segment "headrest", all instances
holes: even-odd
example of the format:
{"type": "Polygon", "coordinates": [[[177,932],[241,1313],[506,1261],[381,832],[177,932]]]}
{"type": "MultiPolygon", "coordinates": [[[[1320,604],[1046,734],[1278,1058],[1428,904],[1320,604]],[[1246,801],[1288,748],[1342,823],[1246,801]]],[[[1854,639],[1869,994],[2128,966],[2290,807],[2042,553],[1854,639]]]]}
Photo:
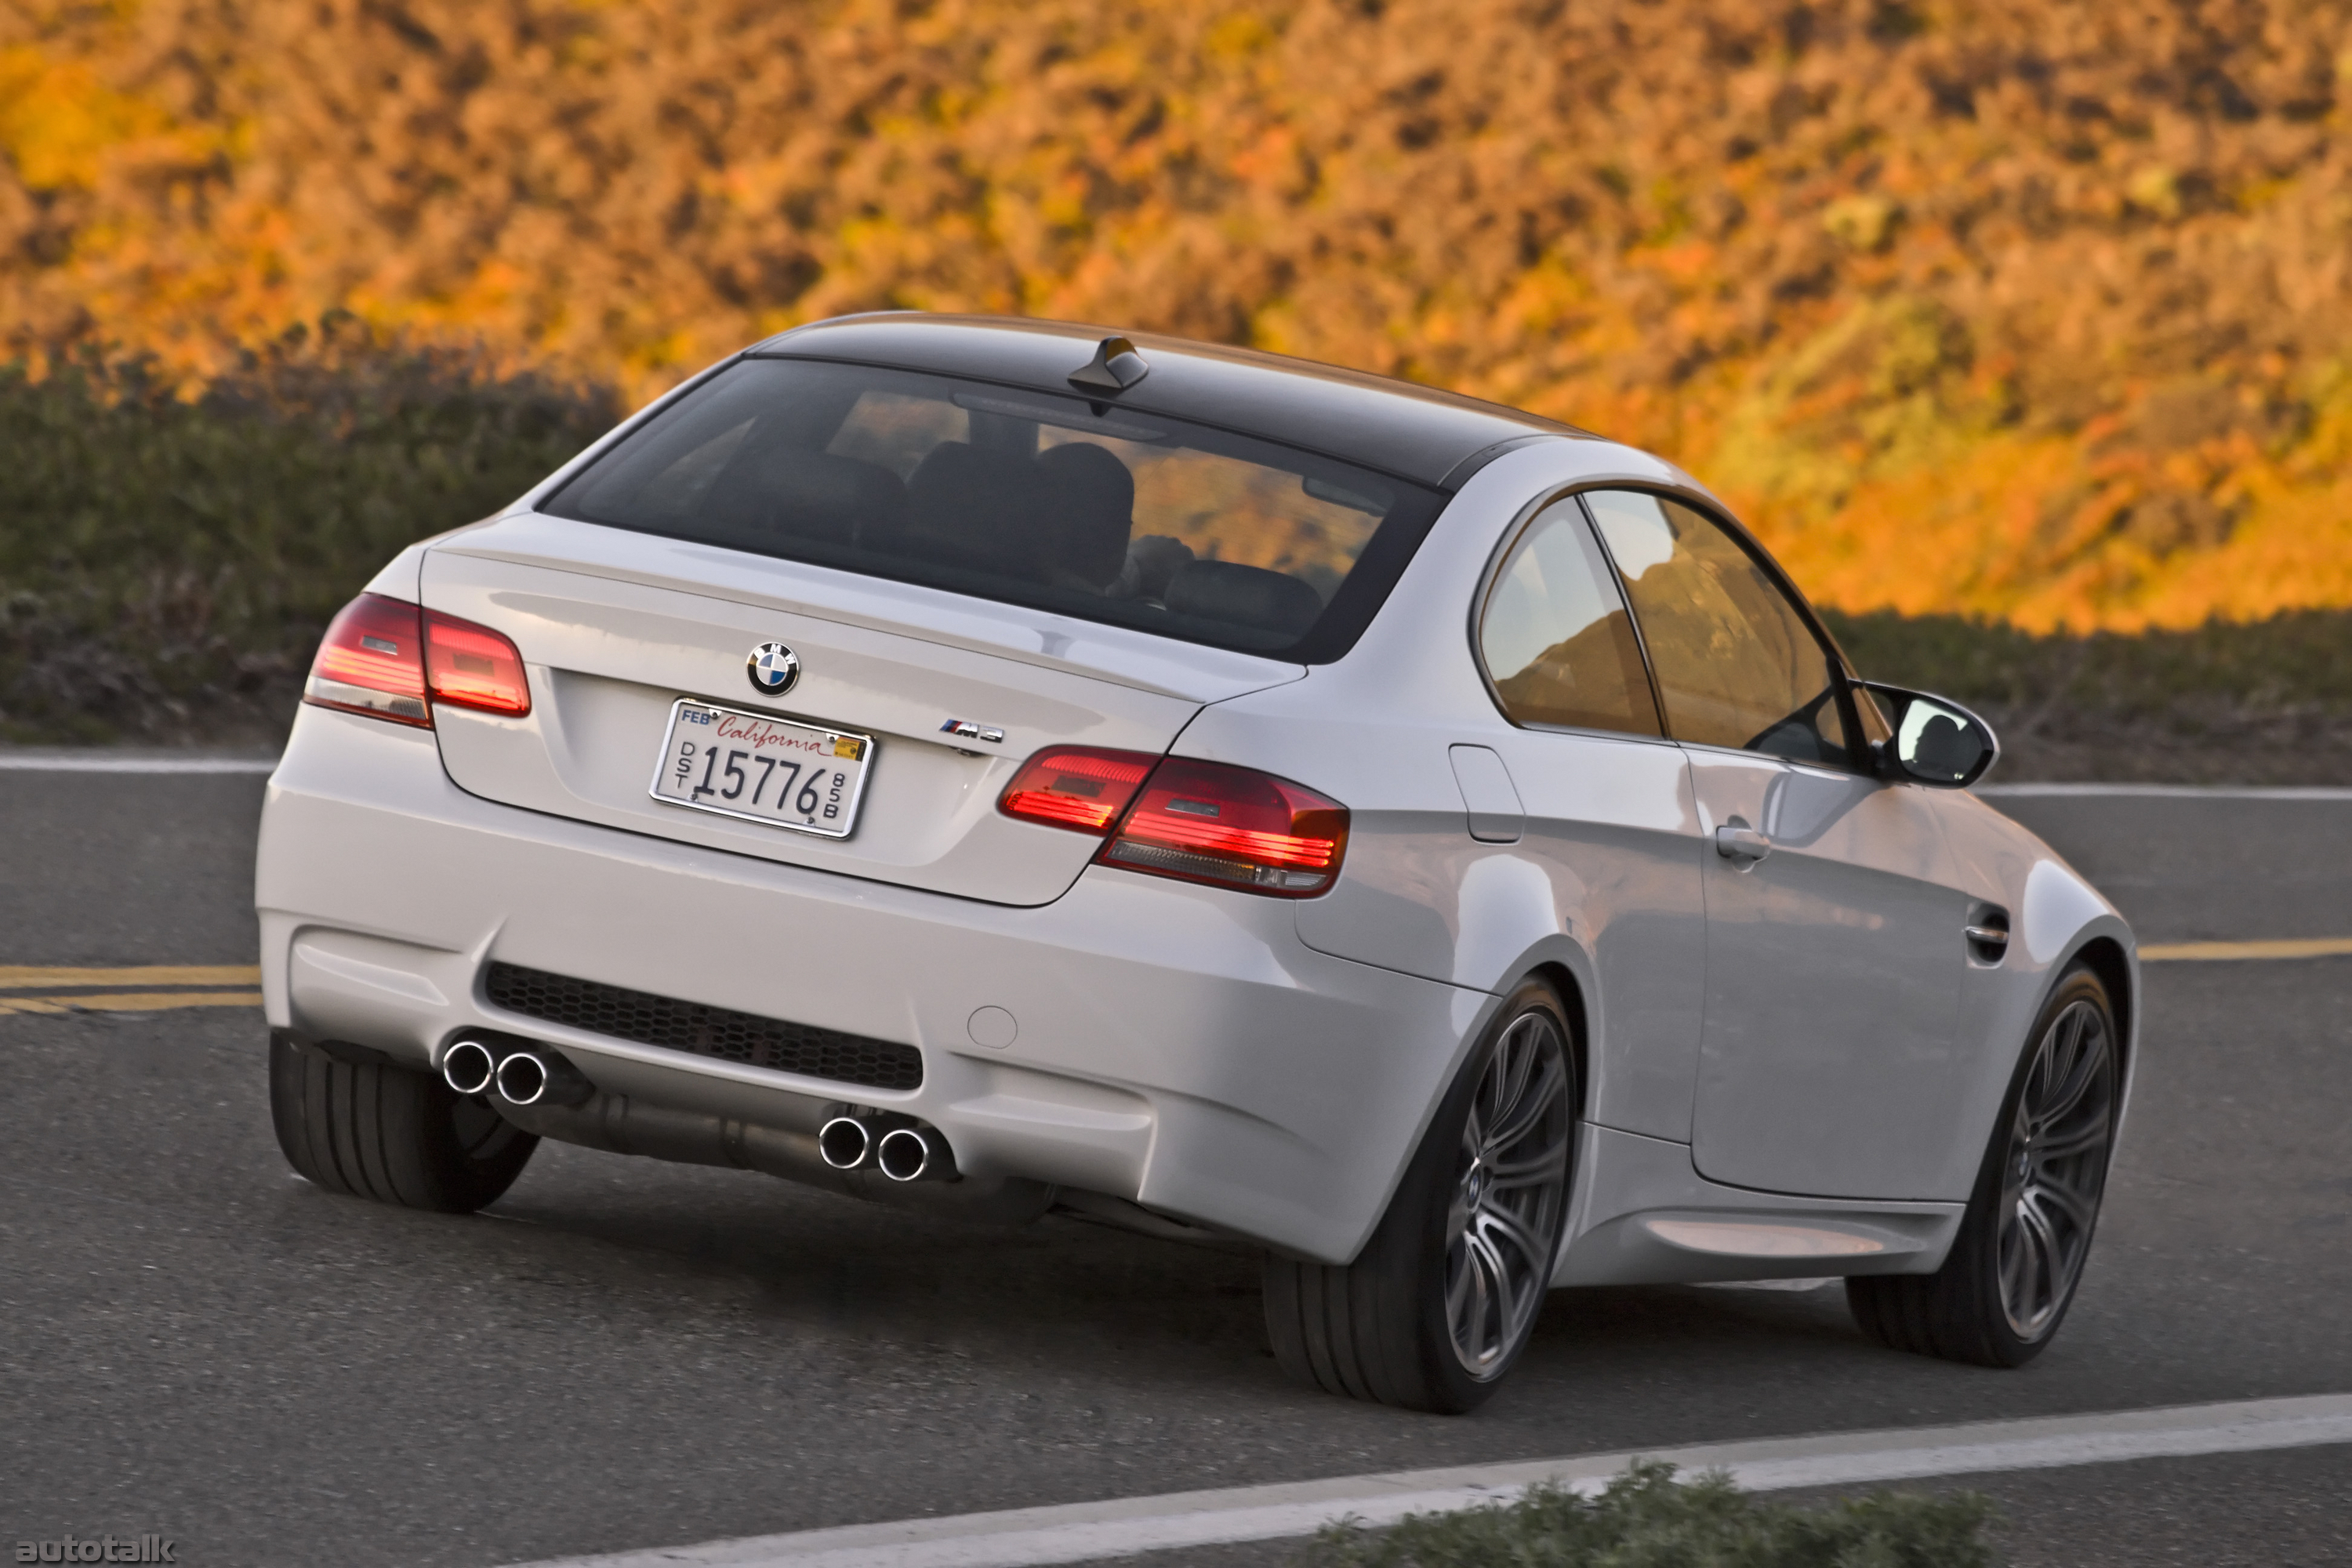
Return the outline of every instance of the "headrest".
{"type": "Polygon", "coordinates": [[[1125,563],[1131,527],[1135,489],[1133,475],[1111,451],[1090,443],[1072,442],[1050,447],[1036,458],[1035,466],[1040,479],[1055,565],[1096,587],[1108,587],[1118,576],[1125,563]]]}
{"type": "Polygon", "coordinates": [[[1034,460],[1025,455],[958,443],[940,443],[926,455],[907,483],[906,544],[910,552],[1006,575],[1036,576],[1045,543],[1036,518],[1040,488],[1034,460]]]}
{"type": "Polygon", "coordinates": [[[841,543],[848,543],[862,530],[888,526],[898,520],[904,502],[904,487],[887,468],[840,457],[779,444],[737,453],[709,489],[699,509],[704,518],[746,531],[773,532],[841,543]]]}

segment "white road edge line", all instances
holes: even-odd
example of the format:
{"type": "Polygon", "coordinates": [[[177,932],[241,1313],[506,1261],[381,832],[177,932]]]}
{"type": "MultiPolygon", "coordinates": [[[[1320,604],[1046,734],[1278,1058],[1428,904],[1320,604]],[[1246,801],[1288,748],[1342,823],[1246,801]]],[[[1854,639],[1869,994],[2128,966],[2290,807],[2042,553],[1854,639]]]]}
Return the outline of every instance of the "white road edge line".
{"type": "Polygon", "coordinates": [[[1512,1500],[1531,1484],[1549,1481],[1591,1495],[1638,1458],[1662,1459],[1687,1470],[1722,1468],[1750,1491],[1866,1484],[1933,1477],[2352,1443],[2352,1395],[2329,1394],[1934,1427],[1895,1429],[1593,1455],[1563,1459],[1408,1471],[847,1527],[537,1563],[526,1568],[1036,1568],[1179,1548],[1302,1537],[1344,1517],[1381,1527],[1412,1514],[1512,1500]]]}
{"type": "Polygon", "coordinates": [[[2300,801],[2352,801],[2352,787],[2326,786],[2252,786],[2075,783],[2021,783],[1978,785],[1971,793],[1992,798],[2071,797],[2133,797],[2300,801]]]}
{"type": "Polygon", "coordinates": [[[0,772],[145,774],[267,774],[276,770],[277,758],[204,756],[100,755],[52,752],[12,752],[0,750],[0,772]]]}

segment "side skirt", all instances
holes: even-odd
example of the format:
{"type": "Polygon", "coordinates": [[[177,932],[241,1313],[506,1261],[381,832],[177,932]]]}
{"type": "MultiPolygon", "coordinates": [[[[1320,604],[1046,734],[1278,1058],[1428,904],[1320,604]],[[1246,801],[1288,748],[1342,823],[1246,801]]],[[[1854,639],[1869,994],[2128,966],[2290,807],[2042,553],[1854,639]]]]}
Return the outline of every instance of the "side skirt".
{"type": "Polygon", "coordinates": [[[1577,1184],[1564,1246],[1553,1277],[1554,1287],[1679,1283],[1873,1274],[1924,1274],[1939,1268],[1959,1226],[1962,1203],[1884,1202],[1762,1193],[1708,1182],[1696,1172],[1688,1145],[1588,1124],[1583,1128],[1577,1184]]]}

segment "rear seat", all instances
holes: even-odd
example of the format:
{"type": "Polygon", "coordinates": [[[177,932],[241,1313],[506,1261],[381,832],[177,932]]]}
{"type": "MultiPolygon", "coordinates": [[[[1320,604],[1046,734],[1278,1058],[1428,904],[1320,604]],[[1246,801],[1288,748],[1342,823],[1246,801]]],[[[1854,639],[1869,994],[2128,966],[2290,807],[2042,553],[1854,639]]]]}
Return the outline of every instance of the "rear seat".
{"type": "Polygon", "coordinates": [[[1045,491],[1034,459],[1017,453],[945,441],[927,453],[908,480],[902,552],[920,558],[1015,578],[1045,580],[1048,541],[1041,526],[1045,491]]]}
{"type": "Polygon", "coordinates": [[[1163,602],[1171,612],[1300,637],[1314,625],[1323,610],[1323,600],[1309,584],[1288,574],[1267,569],[1213,560],[1195,560],[1178,570],[1170,584],[1163,602]]]}
{"type": "Polygon", "coordinates": [[[773,444],[739,451],[713,483],[699,510],[705,520],[747,533],[771,532],[845,545],[866,531],[887,530],[898,524],[906,507],[906,487],[889,469],[855,459],[773,444]]]}
{"type": "Polygon", "coordinates": [[[701,507],[705,519],[747,533],[777,532],[916,558],[998,576],[1147,598],[1156,587],[1169,612],[1291,636],[1304,635],[1324,608],[1313,586],[1281,572],[1215,560],[1193,560],[1179,541],[1133,537],[1134,478],[1121,459],[1103,447],[1082,441],[1059,444],[1034,457],[997,447],[947,441],[930,448],[904,484],[886,468],[840,456],[780,445],[740,451],[712,486],[701,507]]]}

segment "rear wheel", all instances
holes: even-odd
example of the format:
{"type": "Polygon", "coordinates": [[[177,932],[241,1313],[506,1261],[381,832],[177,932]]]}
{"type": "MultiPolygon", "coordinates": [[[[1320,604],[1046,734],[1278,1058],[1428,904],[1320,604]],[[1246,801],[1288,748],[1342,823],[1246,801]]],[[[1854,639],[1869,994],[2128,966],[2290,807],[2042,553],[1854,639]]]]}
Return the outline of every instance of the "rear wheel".
{"type": "Polygon", "coordinates": [[[1856,1321],[1869,1336],[1892,1348],[1988,1366],[2016,1367],[2032,1359],[2053,1339],[2079,1285],[2100,1208],[2119,1105],[2120,1054],[2112,1007],[2103,984],[2088,969],[2076,968],[2063,976],[2036,1022],[1949,1258],[1934,1275],[1850,1278],[1846,1292],[1856,1321]]]}
{"type": "Polygon", "coordinates": [[[1290,1376],[1331,1393],[1421,1410],[1462,1414],[1483,1403],[1520,1357],[1545,1298],[1566,1209],[1576,1118],[1575,1060],[1564,1012],[1549,989],[1531,984],[1512,996],[1444,1102],[1379,1228],[1354,1264],[1332,1267],[1268,1258],[1264,1279],[1268,1328],[1277,1359],[1290,1376]]]}
{"type": "Polygon", "coordinates": [[[271,1117],[281,1149],[296,1172],[326,1191],[414,1208],[447,1213],[470,1213],[498,1199],[517,1178],[539,1141],[507,1121],[480,1096],[461,1096],[433,1074],[389,1063],[346,1060],[274,1032],[270,1050],[271,1117]]]}

